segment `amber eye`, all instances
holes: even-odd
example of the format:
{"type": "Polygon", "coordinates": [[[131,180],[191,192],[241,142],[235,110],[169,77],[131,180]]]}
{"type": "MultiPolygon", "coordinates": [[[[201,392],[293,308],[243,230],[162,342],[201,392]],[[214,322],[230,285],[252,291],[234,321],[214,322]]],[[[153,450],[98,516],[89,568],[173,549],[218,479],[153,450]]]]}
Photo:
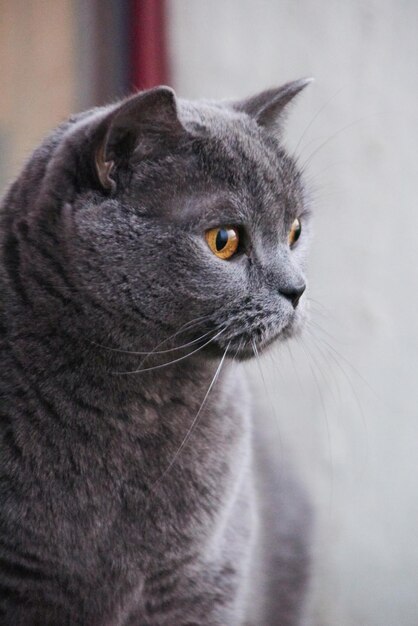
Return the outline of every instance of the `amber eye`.
{"type": "Polygon", "coordinates": [[[206,231],[205,236],[210,249],[218,257],[222,259],[228,259],[236,253],[239,243],[239,237],[237,229],[231,226],[224,226],[222,227],[214,228],[206,231]]]}
{"type": "Polygon", "coordinates": [[[297,217],[293,222],[290,230],[288,236],[288,240],[289,246],[293,246],[299,238],[302,230],[301,223],[300,221],[297,217]]]}

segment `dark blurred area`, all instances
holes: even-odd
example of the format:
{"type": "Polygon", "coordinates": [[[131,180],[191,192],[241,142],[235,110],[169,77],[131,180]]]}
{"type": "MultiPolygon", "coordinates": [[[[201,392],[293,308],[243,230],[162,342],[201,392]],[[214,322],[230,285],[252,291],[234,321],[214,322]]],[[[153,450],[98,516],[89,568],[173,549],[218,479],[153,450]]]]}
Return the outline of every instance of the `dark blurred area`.
{"type": "Polygon", "coordinates": [[[105,103],[127,95],[133,91],[169,82],[166,39],[166,9],[164,0],[0,0],[0,65],[2,92],[0,103],[0,190],[17,171],[24,159],[47,131],[71,113],[105,103]]]}

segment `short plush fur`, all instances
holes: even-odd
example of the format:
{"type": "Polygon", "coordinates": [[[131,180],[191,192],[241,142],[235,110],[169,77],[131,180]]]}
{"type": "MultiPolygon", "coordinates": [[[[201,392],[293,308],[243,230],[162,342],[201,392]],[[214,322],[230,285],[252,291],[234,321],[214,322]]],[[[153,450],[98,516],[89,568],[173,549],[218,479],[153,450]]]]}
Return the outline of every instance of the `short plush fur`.
{"type": "Polygon", "coordinates": [[[297,626],[303,621],[309,575],[309,506],[298,483],[283,468],[264,440],[259,416],[251,414],[250,400],[240,361],[297,332],[305,313],[304,268],[309,228],[309,211],[301,173],[280,143],[282,111],[308,81],[297,81],[240,102],[189,102],[178,100],[168,87],[142,92],[120,103],[74,116],[55,130],[34,153],[2,201],[0,216],[0,617],[1,626],[297,626]],[[222,225],[234,226],[240,236],[238,251],[228,260],[220,259],[210,250],[204,233],[222,225]],[[302,223],[302,236],[292,248],[287,235],[296,216],[302,223]]]}

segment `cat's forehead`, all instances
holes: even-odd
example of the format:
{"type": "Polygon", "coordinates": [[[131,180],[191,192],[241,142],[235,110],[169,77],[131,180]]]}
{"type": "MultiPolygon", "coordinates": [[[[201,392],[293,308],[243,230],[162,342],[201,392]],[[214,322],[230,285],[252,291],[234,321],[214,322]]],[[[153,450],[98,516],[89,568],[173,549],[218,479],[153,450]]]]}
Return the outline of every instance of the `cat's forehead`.
{"type": "Polygon", "coordinates": [[[211,179],[236,190],[256,197],[260,200],[264,197],[268,200],[279,195],[291,197],[300,195],[301,188],[299,172],[295,163],[283,148],[275,134],[267,132],[245,113],[235,110],[223,102],[200,102],[194,103],[180,102],[179,113],[184,126],[198,138],[197,145],[200,166],[211,179]]]}
{"type": "Polygon", "coordinates": [[[220,146],[239,147],[243,156],[253,154],[255,158],[261,156],[256,152],[265,152],[266,143],[261,130],[257,123],[245,113],[235,110],[222,101],[216,102],[196,101],[198,102],[179,101],[179,116],[186,129],[190,129],[191,133],[213,140],[218,140],[220,146]]]}
{"type": "Polygon", "coordinates": [[[178,113],[181,120],[186,126],[194,125],[215,131],[225,132],[225,129],[237,122],[248,122],[249,118],[245,113],[238,111],[227,105],[227,102],[219,101],[207,101],[203,100],[197,101],[190,101],[178,99],[178,113]]]}

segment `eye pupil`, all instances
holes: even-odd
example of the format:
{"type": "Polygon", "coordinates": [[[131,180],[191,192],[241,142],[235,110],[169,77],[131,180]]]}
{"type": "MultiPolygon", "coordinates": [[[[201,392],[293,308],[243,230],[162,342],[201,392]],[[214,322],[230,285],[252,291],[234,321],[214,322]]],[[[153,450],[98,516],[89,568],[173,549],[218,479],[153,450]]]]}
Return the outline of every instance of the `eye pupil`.
{"type": "Polygon", "coordinates": [[[290,246],[291,246],[296,243],[296,242],[299,238],[301,233],[302,227],[300,220],[297,218],[293,221],[288,237],[288,242],[290,246]]]}
{"type": "Polygon", "coordinates": [[[239,236],[238,229],[233,226],[223,226],[210,229],[205,232],[205,237],[209,247],[214,254],[219,258],[225,260],[230,258],[237,252],[239,244],[239,236]]]}
{"type": "Polygon", "coordinates": [[[220,251],[225,247],[228,242],[228,231],[225,229],[219,229],[219,230],[216,237],[216,248],[219,252],[220,251]]]}

